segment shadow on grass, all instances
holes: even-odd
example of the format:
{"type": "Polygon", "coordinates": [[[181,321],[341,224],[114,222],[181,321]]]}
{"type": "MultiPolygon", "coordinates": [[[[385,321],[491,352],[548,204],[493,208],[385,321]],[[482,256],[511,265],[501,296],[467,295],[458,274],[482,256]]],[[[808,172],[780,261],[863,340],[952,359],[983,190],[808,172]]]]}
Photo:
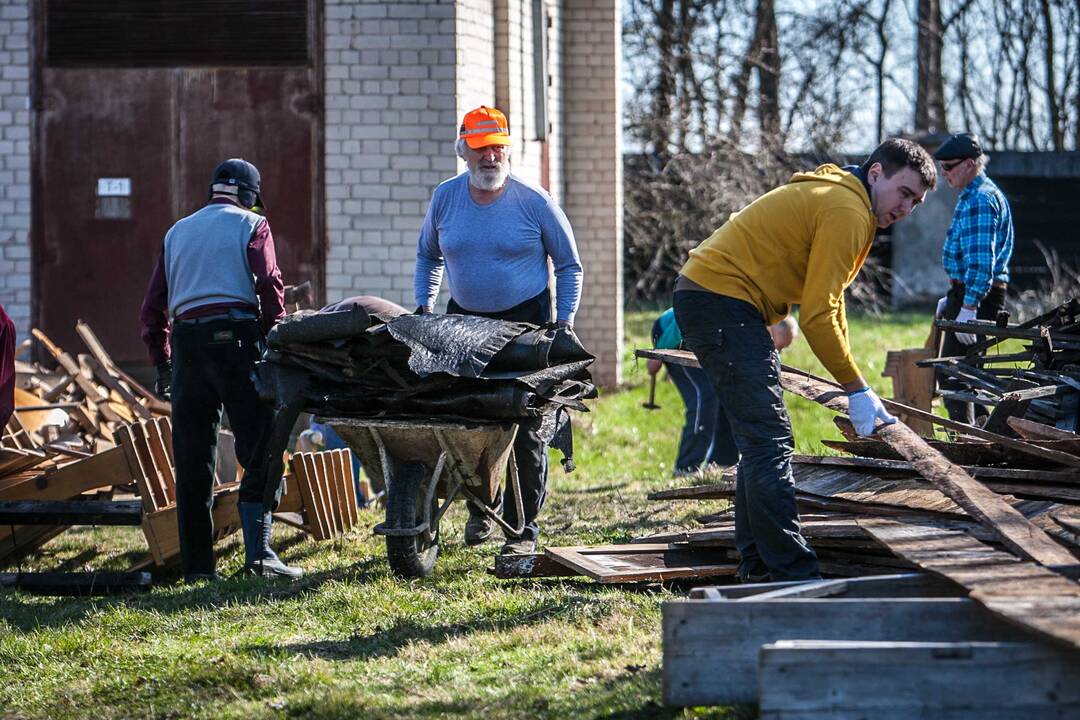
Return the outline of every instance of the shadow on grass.
{"type": "MultiPolygon", "coordinates": [[[[211,583],[205,582],[165,589],[168,592],[109,597],[89,598],[56,597],[47,600],[14,592],[0,594],[0,614],[11,627],[26,632],[58,627],[79,622],[89,615],[118,606],[163,615],[220,607],[224,605],[261,605],[281,602],[300,596],[311,595],[328,582],[365,581],[385,573],[383,558],[371,557],[346,566],[308,574],[296,582],[280,579],[265,579],[244,575],[225,576],[222,581],[211,583]]],[[[297,554],[290,554],[289,562],[296,562],[297,554]]],[[[307,555],[311,551],[305,547],[300,555],[307,555]]],[[[174,577],[178,577],[176,569],[170,569],[174,577]]]]}
{"type": "MultiPolygon", "coordinates": [[[[664,707],[659,700],[661,682],[659,669],[645,670],[628,665],[624,672],[607,679],[584,677],[571,688],[536,687],[526,682],[510,683],[499,692],[487,693],[480,697],[465,696],[448,699],[427,699],[387,696],[373,701],[370,695],[364,696],[338,690],[323,694],[319,698],[307,697],[293,702],[286,700],[284,710],[285,717],[300,717],[313,720],[348,717],[362,717],[371,720],[389,720],[393,718],[433,719],[450,717],[459,718],[527,717],[539,720],[574,718],[597,720],[664,720],[689,716],[682,708],[664,707]]],[[[752,708],[702,708],[692,711],[691,717],[724,718],[731,720],[748,720],[757,716],[752,708]]]]}
{"type": "MultiPolygon", "coordinates": [[[[457,623],[433,625],[424,618],[396,620],[390,627],[365,635],[357,635],[343,640],[300,643],[281,645],[253,645],[246,648],[247,653],[279,657],[283,654],[297,654],[329,660],[364,660],[395,656],[402,648],[419,641],[433,644],[440,644],[478,632],[496,632],[541,624],[559,615],[572,613],[576,609],[588,606],[591,599],[579,593],[557,602],[548,602],[540,607],[508,615],[500,609],[497,617],[481,617],[457,623]]],[[[584,594],[590,594],[586,585],[584,594]]]]}

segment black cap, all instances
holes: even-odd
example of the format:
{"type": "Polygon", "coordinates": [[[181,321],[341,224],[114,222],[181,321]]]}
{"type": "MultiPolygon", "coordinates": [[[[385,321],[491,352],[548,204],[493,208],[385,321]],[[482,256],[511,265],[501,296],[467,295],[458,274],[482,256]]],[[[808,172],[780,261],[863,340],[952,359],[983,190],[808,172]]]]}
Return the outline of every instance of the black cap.
{"type": "Polygon", "coordinates": [[[214,170],[211,183],[211,195],[214,191],[212,186],[223,184],[237,187],[238,200],[246,207],[259,207],[265,209],[260,193],[261,178],[258,169],[251,163],[238,157],[222,161],[214,170]]]}
{"type": "Polygon", "coordinates": [[[948,139],[935,151],[934,156],[938,161],[960,160],[980,157],[983,153],[978,137],[972,133],[961,133],[953,135],[948,139]]]}

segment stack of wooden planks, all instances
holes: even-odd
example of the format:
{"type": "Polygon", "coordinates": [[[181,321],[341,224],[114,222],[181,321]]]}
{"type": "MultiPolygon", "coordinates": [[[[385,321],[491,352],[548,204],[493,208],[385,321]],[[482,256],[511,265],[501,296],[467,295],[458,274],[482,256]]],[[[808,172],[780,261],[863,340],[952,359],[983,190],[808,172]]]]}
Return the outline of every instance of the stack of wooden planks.
{"type": "MultiPolygon", "coordinates": [[[[955,441],[925,440],[902,423],[879,427],[872,438],[855,438],[846,419],[846,394],[831,382],[785,366],[780,380],[786,390],[840,412],[837,424],[849,439],[825,443],[849,457],[794,456],[793,471],[803,533],[818,554],[823,575],[861,580],[768,584],[757,591],[747,586],[718,587],[664,608],[664,694],[669,705],[760,703],[761,717],[912,717],[927,712],[936,717],[1063,717],[1080,710],[1080,694],[1075,693],[1080,637],[1080,436],[1011,414],[1004,419],[1012,435],[967,426],[887,400],[889,410],[955,431],[955,441]],[[1021,688],[1012,676],[1008,698],[989,689],[1005,683],[1004,667],[1032,682],[1021,688]],[[904,668],[875,676],[869,693],[861,667],[904,668]],[[872,588],[871,597],[839,601],[853,587],[872,588]],[[922,689],[912,695],[912,681],[922,689]]],[[[640,538],[636,542],[692,549],[724,549],[734,563],[734,521],[730,511],[707,517],[703,527],[640,538]]],[[[734,476],[717,483],[665,490],[650,496],[657,500],[734,499],[734,476]]],[[[638,351],[638,355],[694,365],[694,356],[677,351],[638,351]]]]}
{"type": "Polygon", "coordinates": [[[1011,418],[1021,418],[1069,431],[1076,431],[1080,407],[1080,298],[1075,298],[1048,312],[1018,325],[998,324],[981,321],[962,323],[939,319],[934,324],[941,330],[979,334],[982,339],[968,348],[966,356],[926,359],[918,362],[919,366],[933,369],[940,380],[947,378],[953,381],[952,389],[938,391],[942,397],[977,403],[993,409],[984,427],[994,432],[1016,437],[1019,432],[1008,424],[1011,418]],[[1025,342],[1022,352],[995,353],[996,346],[1009,338],[1025,342]]]}
{"type": "MultiPolygon", "coordinates": [[[[37,592],[103,593],[145,588],[150,582],[143,570],[172,563],[179,555],[169,403],[159,399],[116,365],[88,325],[80,321],[76,328],[89,353],[72,356],[35,328],[32,333],[43,354],[57,363],[54,370],[37,363],[17,361],[16,410],[0,439],[0,567],[14,563],[74,525],[129,525],[141,527],[149,553],[133,565],[134,574],[98,573],[0,573],[0,587],[11,586],[37,592]]],[[[344,451],[302,455],[302,471],[293,473],[287,485],[292,491],[282,512],[316,539],[338,538],[357,523],[352,467],[344,451]]],[[[240,477],[230,432],[222,430],[219,436],[214,492],[215,537],[219,540],[239,529],[236,507],[240,477]]]]}

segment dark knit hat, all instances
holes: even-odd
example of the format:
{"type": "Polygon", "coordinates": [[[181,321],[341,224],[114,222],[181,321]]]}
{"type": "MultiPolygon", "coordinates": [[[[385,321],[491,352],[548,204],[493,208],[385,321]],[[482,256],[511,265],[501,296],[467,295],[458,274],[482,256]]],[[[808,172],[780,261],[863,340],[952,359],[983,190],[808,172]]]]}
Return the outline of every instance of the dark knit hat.
{"type": "Polygon", "coordinates": [[[971,158],[977,158],[983,154],[978,137],[972,133],[960,133],[953,135],[940,146],[933,155],[938,161],[960,160],[971,158]]]}

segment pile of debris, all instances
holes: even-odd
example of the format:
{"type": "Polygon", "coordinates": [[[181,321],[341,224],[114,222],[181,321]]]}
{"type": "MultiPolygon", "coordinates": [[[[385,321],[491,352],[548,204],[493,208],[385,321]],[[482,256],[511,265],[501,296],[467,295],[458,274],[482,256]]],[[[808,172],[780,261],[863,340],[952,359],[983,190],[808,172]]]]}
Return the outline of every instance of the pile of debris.
{"type": "MultiPolygon", "coordinates": [[[[675,706],[758,702],[764,717],[907,717],[929,708],[950,707],[973,713],[1032,717],[1080,704],[1075,682],[1080,679],[1080,482],[1080,435],[1008,414],[1005,425],[1026,436],[1053,440],[1025,440],[971,427],[887,400],[889,410],[955,431],[955,441],[925,440],[903,424],[879,427],[873,438],[855,438],[846,417],[836,421],[849,440],[825,443],[851,457],[795,456],[793,466],[803,534],[817,552],[824,576],[862,579],[699,588],[688,599],[664,604],[664,700],[675,706]],[[1035,661],[1044,674],[1022,689],[1012,676],[996,678],[994,668],[1035,661]],[[875,675],[871,692],[862,685],[875,665],[889,670],[875,675]],[[1009,698],[987,691],[1000,683],[1010,686],[1009,698]],[[917,698],[911,695],[912,677],[923,683],[917,698]]],[[[653,579],[668,579],[667,572],[732,575],[737,561],[734,520],[730,511],[703,519],[703,528],[641,538],[635,542],[667,553],[654,568],[653,579]]],[[[836,384],[785,366],[781,379],[784,389],[846,415],[847,395],[836,384]]],[[[661,491],[650,496],[656,500],[734,498],[733,476],[722,483],[661,491]]],[[[694,366],[695,357],[682,351],[638,351],[638,355],[694,366]]]]}
{"type": "Polygon", "coordinates": [[[1080,299],[1075,298],[1050,311],[1019,325],[996,324],[983,321],[961,323],[939,319],[935,323],[940,330],[975,333],[985,338],[968,347],[965,356],[921,360],[917,365],[934,368],[939,379],[946,378],[953,381],[955,388],[938,392],[944,398],[994,407],[983,428],[1002,434],[1015,437],[1018,431],[1008,423],[1010,418],[1022,418],[1075,433],[1080,412],[1080,299]],[[1021,352],[993,354],[986,351],[1009,339],[1024,340],[1026,344],[1021,352]]]}
{"type": "MultiPolygon", "coordinates": [[[[148,588],[151,578],[145,569],[169,565],[179,557],[170,404],[159,399],[116,365],[89,326],[80,321],[75,327],[90,353],[71,356],[36,328],[31,333],[58,368],[16,360],[16,408],[0,440],[0,566],[14,564],[72,526],[140,526],[147,543],[147,553],[126,572],[0,572],[0,585],[46,594],[101,594],[148,588]]],[[[352,464],[342,451],[294,454],[286,474],[286,492],[278,509],[279,518],[322,541],[339,537],[357,523],[355,483],[352,464]]],[[[236,510],[239,474],[231,432],[219,432],[214,491],[215,540],[223,539],[240,528],[236,510]]]]}

